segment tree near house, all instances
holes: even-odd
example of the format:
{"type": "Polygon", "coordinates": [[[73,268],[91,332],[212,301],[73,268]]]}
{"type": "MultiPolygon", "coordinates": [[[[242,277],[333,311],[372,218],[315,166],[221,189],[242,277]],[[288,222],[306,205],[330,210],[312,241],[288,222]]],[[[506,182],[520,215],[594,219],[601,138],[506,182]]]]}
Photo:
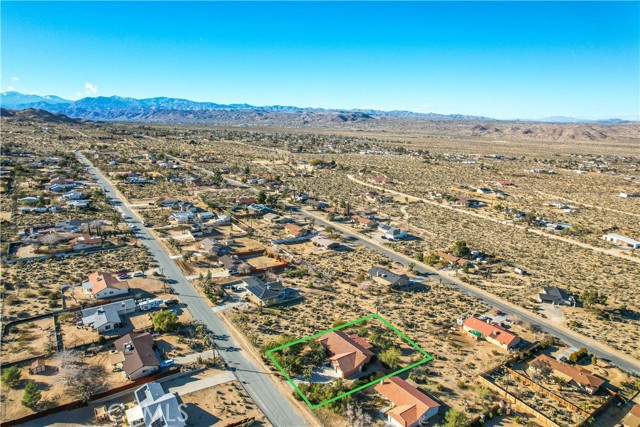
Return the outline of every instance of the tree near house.
{"type": "Polygon", "coordinates": [[[307,366],[303,368],[303,378],[304,378],[310,383],[312,382],[313,374],[313,367],[311,366],[307,366]]]}
{"type": "Polygon", "coordinates": [[[466,427],[469,422],[468,418],[463,413],[451,408],[446,413],[444,417],[444,421],[443,426],[446,427],[466,427]]]}
{"type": "Polygon", "coordinates": [[[145,261],[141,261],[139,264],[139,269],[144,273],[148,270],[149,266],[149,264],[145,261]]]}
{"type": "Polygon", "coordinates": [[[470,252],[470,250],[467,245],[466,241],[456,241],[454,244],[452,251],[452,254],[457,257],[463,257],[467,256],[470,252]]]}
{"type": "Polygon", "coordinates": [[[2,373],[1,378],[2,383],[11,388],[15,388],[17,385],[21,377],[21,372],[19,368],[15,366],[10,366],[10,367],[3,369],[2,373]]]}
{"type": "Polygon", "coordinates": [[[256,199],[258,203],[263,204],[265,204],[267,200],[267,196],[265,191],[263,190],[261,190],[258,195],[257,199],[256,199]]]}
{"type": "Polygon", "coordinates": [[[69,392],[76,397],[86,403],[92,396],[105,390],[109,384],[106,381],[107,374],[105,368],[101,365],[72,365],[66,367],[63,371],[63,376],[64,384],[69,392]]]}
{"type": "Polygon", "coordinates": [[[580,296],[580,300],[584,306],[588,310],[592,310],[596,309],[598,305],[606,305],[607,300],[607,296],[594,289],[589,289],[582,292],[580,296]]]}
{"type": "Polygon", "coordinates": [[[308,342],[308,347],[309,347],[303,356],[303,358],[307,360],[310,365],[315,366],[320,366],[325,361],[326,355],[326,348],[316,340],[312,340],[308,342]]]}
{"type": "Polygon", "coordinates": [[[26,383],[24,394],[21,403],[24,406],[33,410],[41,399],[41,392],[38,388],[37,382],[32,381],[28,381],[27,385],[26,383]]]}
{"type": "Polygon", "coordinates": [[[552,376],[553,370],[550,364],[545,360],[537,360],[532,362],[530,366],[532,369],[532,376],[534,380],[539,381],[543,380],[548,381],[552,376]]]}
{"type": "Polygon", "coordinates": [[[400,366],[401,352],[398,347],[391,347],[379,353],[379,358],[381,362],[387,366],[392,369],[396,369],[400,366]]]}
{"type": "Polygon", "coordinates": [[[156,313],[152,316],[152,323],[156,331],[163,332],[167,332],[175,330],[179,326],[177,314],[168,310],[163,310],[156,313]]]}

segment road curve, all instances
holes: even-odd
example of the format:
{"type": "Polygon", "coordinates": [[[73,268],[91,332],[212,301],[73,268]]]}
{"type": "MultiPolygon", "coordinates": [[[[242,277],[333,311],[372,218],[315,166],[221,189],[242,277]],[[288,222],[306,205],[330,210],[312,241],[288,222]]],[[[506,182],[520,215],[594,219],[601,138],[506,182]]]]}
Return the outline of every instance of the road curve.
{"type": "Polygon", "coordinates": [[[127,217],[127,224],[135,225],[140,229],[136,233],[137,238],[148,248],[152,256],[163,270],[166,277],[194,319],[201,322],[219,338],[214,340],[221,356],[227,363],[253,400],[266,416],[270,423],[277,427],[299,427],[307,425],[305,419],[297,413],[292,403],[283,395],[272,381],[272,376],[262,370],[240,346],[234,341],[222,320],[217,316],[156,239],[144,226],[127,204],[119,197],[114,187],[96,167],[84,156],[76,151],[76,156],[103,188],[108,191],[107,196],[110,202],[119,202],[119,206],[127,217]]]}

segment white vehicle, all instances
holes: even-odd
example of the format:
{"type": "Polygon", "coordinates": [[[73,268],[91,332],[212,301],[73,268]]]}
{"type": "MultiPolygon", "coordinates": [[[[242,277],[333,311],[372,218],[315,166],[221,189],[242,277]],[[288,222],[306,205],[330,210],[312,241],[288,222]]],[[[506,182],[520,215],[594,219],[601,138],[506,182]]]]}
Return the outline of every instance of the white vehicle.
{"type": "Polygon", "coordinates": [[[153,309],[158,308],[162,305],[163,301],[162,299],[157,298],[155,299],[151,299],[138,303],[138,309],[141,311],[148,311],[153,309]]]}

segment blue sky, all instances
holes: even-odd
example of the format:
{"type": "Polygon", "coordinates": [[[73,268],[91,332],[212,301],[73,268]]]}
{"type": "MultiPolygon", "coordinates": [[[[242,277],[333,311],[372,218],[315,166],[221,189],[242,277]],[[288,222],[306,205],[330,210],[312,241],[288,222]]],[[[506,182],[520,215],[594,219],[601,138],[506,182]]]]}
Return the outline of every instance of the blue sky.
{"type": "Polygon", "coordinates": [[[640,2],[557,2],[321,3],[253,3],[91,2],[2,2],[2,91],[12,88],[25,93],[53,94],[73,99],[85,96],[178,97],[201,101],[319,107],[401,109],[423,112],[475,114],[499,118],[536,118],[557,115],[591,118],[638,118],[640,111],[640,2]]]}

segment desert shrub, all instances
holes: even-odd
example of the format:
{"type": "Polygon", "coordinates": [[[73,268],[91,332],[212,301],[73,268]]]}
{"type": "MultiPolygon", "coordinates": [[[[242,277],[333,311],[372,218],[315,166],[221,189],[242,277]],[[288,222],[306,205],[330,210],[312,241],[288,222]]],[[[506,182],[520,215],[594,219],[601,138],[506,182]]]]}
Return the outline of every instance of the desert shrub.
{"type": "Polygon", "coordinates": [[[6,385],[11,388],[15,388],[17,385],[21,377],[21,372],[19,368],[15,366],[11,366],[6,368],[2,371],[1,379],[2,383],[6,385]]]}
{"type": "Polygon", "coordinates": [[[29,381],[26,385],[23,397],[21,403],[24,406],[31,409],[34,409],[41,398],[41,392],[38,388],[37,383],[33,381],[29,381]]]}
{"type": "Polygon", "coordinates": [[[163,310],[154,314],[152,318],[152,323],[154,327],[154,330],[161,332],[167,332],[174,331],[179,326],[177,314],[168,310],[163,310]]]}

